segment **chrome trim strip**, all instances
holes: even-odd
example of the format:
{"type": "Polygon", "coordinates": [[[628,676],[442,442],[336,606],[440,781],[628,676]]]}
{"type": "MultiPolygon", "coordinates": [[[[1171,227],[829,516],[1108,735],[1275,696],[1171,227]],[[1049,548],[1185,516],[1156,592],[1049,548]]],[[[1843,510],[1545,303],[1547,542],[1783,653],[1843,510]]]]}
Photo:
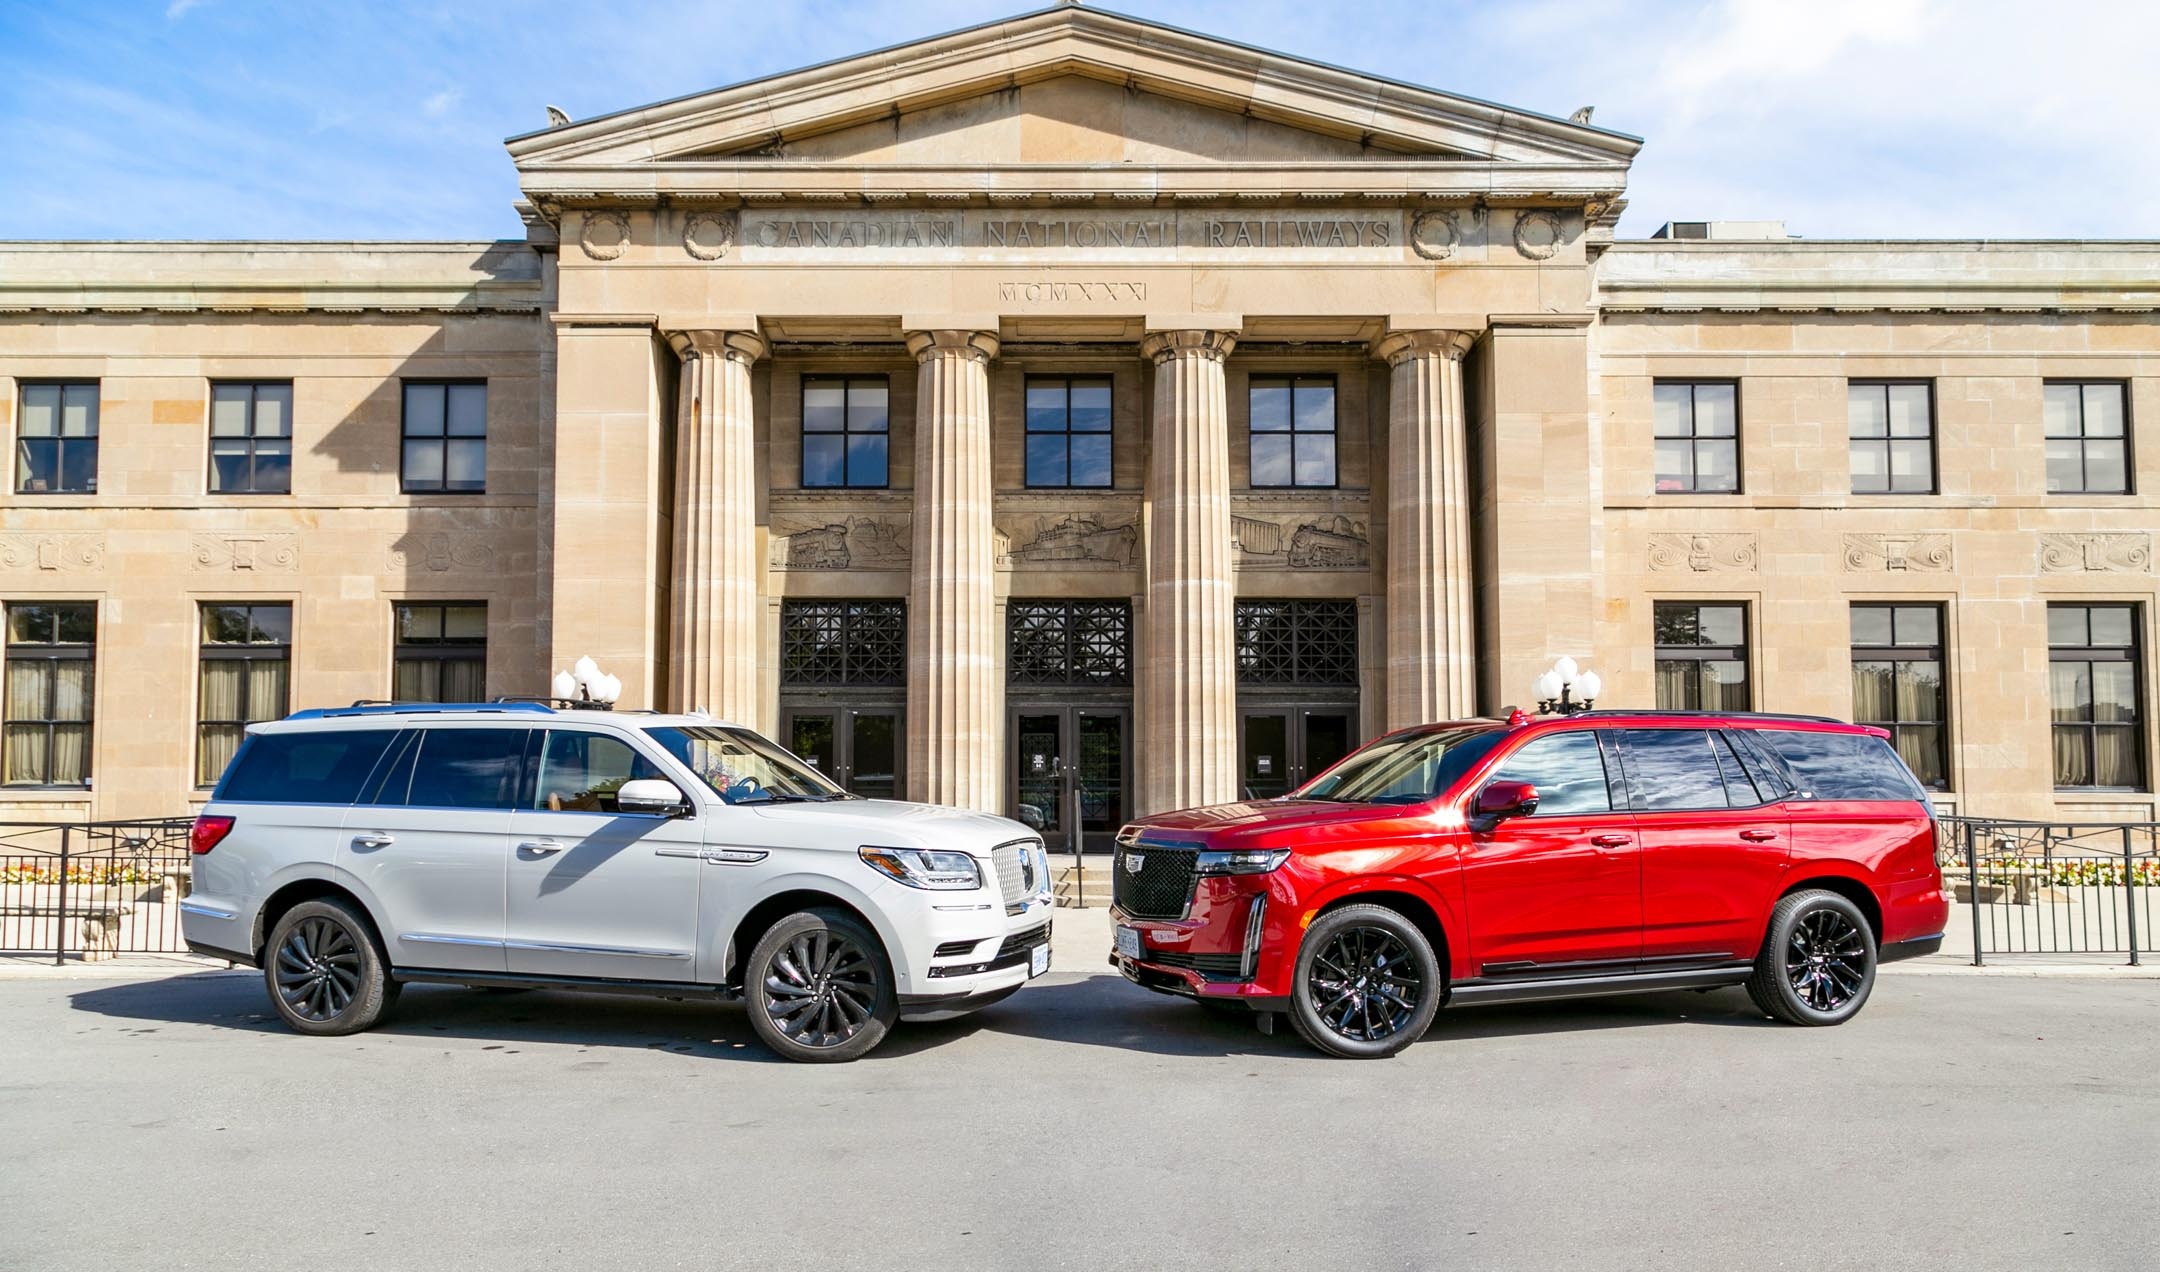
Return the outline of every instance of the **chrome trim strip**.
{"type": "Polygon", "coordinates": [[[178,908],[182,913],[223,920],[230,920],[237,917],[237,910],[221,909],[210,905],[189,900],[178,901],[178,908]]]}
{"type": "Polygon", "coordinates": [[[661,847],[654,850],[655,856],[687,858],[700,858],[704,851],[700,848],[683,848],[661,847]]]}
{"type": "Polygon", "coordinates": [[[1248,923],[1245,941],[1241,959],[1241,979],[1248,982],[1254,978],[1258,953],[1262,936],[1262,928],[1268,897],[1264,892],[1256,898],[1248,923]]]}
{"type": "Polygon", "coordinates": [[[407,942],[493,948],[502,948],[504,943],[498,940],[493,940],[445,935],[416,933],[412,934],[400,934],[398,940],[407,942]]]}
{"type": "Polygon", "coordinates": [[[609,955],[672,959],[690,959],[691,953],[685,952],[593,945],[550,943],[506,940],[500,943],[504,949],[561,953],[609,955]]]}

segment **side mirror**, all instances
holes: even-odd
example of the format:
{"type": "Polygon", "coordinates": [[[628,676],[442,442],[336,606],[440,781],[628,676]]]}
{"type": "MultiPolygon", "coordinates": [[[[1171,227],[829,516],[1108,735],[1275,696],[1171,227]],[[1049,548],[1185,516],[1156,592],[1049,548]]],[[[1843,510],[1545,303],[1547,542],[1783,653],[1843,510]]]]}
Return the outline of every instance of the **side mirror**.
{"type": "Polygon", "coordinates": [[[671,782],[661,779],[638,779],[625,782],[617,791],[615,796],[618,809],[621,813],[669,816],[682,816],[690,812],[690,805],[679,789],[671,782]]]}
{"type": "Polygon", "coordinates": [[[1488,783],[1476,796],[1473,806],[1473,815],[1491,824],[1507,818],[1531,815],[1539,803],[1539,793],[1533,784],[1520,781],[1497,780],[1488,783]]]}

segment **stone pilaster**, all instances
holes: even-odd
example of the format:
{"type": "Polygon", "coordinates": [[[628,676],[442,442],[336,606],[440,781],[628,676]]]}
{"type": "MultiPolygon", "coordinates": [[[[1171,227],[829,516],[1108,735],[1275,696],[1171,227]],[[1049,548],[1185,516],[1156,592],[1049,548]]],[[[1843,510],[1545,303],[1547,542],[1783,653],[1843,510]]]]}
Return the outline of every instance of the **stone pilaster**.
{"type": "Polygon", "coordinates": [[[1213,330],[1171,330],[1148,334],[1141,349],[1155,364],[1148,494],[1151,505],[1147,618],[1147,691],[1140,704],[1148,778],[1143,787],[1149,811],[1221,803],[1237,798],[1236,754],[1234,598],[1225,361],[1236,342],[1233,333],[1213,330]]]}
{"type": "MultiPolygon", "coordinates": [[[[750,368],[766,347],[759,335],[744,331],[686,331],[669,336],[683,361],[679,385],[670,644],[670,706],[676,710],[704,709],[729,720],[754,726],[761,724],[759,661],[761,567],[755,513],[760,476],[757,467],[750,368]]],[[[576,456],[563,456],[562,463],[580,462],[576,456]]]]}
{"type": "Polygon", "coordinates": [[[1386,627],[1387,727],[1470,717],[1477,707],[1468,453],[1463,360],[1475,337],[1469,332],[1420,329],[1386,335],[1373,348],[1390,366],[1386,627]]]}
{"type": "Polygon", "coordinates": [[[908,635],[908,792],[912,799],[988,811],[1003,811],[1003,702],[994,578],[993,497],[988,365],[999,346],[995,332],[967,329],[911,330],[906,341],[918,364],[908,635]]]}

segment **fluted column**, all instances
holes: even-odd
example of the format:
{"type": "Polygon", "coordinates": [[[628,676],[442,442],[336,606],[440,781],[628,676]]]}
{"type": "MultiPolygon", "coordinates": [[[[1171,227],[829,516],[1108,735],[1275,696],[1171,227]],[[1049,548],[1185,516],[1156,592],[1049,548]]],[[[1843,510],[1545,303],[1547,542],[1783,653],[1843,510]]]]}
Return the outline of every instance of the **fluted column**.
{"type": "Polygon", "coordinates": [[[908,642],[908,786],[911,799],[989,811],[1003,811],[1003,706],[994,587],[993,499],[988,364],[999,346],[995,332],[941,328],[909,332],[906,343],[918,362],[908,642]]]}
{"type": "MultiPolygon", "coordinates": [[[[745,331],[687,331],[669,336],[683,360],[679,386],[671,616],[671,706],[677,710],[705,709],[731,721],[759,724],[760,561],[757,550],[755,511],[758,484],[750,368],[767,346],[757,334],[745,331]]],[[[580,463],[579,457],[563,456],[560,463],[580,463]]]]}
{"type": "Polygon", "coordinates": [[[1148,334],[1141,349],[1155,363],[1149,496],[1151,504],[1147,617],[1148,690],[1140,703],[1145,743],[1146,797],[1153,811],[1220,803],[1237,797],[1236,754],[1234,599],[1225,362],[1236,341],[1232,332],[1176,329],[1148,334]]]}
{"type": "Polygon", "coordinates": [[[1463,360],[1475,336],[1461,331],[1423,330],[1393,333],[1380,339],[1373,351],[1390,365],[1386,639],[1388,728],[1470,716],[1476,711],[1473,585],[1463,360]]]}

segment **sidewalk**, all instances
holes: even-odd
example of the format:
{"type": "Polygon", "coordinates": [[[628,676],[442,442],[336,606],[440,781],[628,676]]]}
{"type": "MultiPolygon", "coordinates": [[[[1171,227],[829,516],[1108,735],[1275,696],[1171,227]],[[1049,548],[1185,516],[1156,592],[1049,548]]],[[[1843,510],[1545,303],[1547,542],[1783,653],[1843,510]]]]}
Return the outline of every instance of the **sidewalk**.
{"type": "Polygon", "coordinates": [[[90,961],[71,956],[65,964],[55,964],[50,954],[24,954],[0,955],[0,979],[68,978],[73,979],[141,979],[203,973],[227,973],[252,977],[260,974],[253,969],[244,967],[232,968],[222,959],[213,959],[185,953],[127,953],[90,961]]]}

